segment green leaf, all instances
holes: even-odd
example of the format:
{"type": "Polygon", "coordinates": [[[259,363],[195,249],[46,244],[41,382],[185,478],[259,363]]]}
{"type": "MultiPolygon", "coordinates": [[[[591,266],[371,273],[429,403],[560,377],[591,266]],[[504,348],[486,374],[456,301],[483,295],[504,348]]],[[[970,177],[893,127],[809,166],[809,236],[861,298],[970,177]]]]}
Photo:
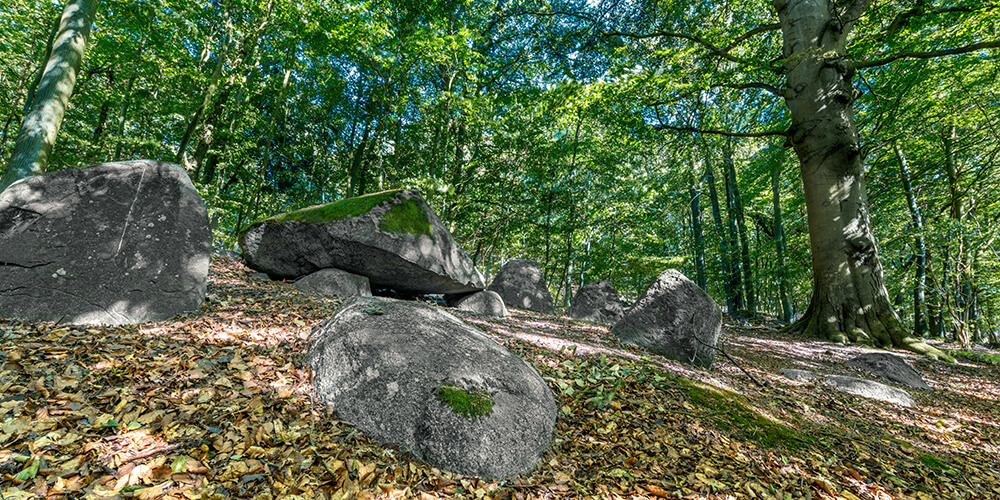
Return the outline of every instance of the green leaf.
{"type": "Polygon", "coordinates": [[[171,467],[172,472],[179,473],[183,471],[187,463],[188,457],[183,455],[179,456],[172,462],[171,467]]]}
{"type": "Polygon", "coordinates": [[[34,459],[27,463],[25,468],[14,476],[16,480],[17,479],[21,481],[27,481],[36,477],[39,469],[40,461],[39,459],[34,459]]]}
{"type": "Polygon", "coordinates": [[[126,430],[130,431],[135,430],[141,428],[142,424],[138,423],[140,422],[133,421],[127,425],[126,430]]]}

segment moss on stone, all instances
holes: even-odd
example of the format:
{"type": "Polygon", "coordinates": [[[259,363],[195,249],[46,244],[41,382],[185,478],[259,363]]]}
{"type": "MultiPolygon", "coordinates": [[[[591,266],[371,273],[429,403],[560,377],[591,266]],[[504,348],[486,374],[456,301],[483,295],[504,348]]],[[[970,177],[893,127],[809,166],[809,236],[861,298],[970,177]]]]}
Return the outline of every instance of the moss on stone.
{"type": "Polygon", "coordinates": [[[751,408],[745,400],[737,395],[687,382],[684,386],[685,392],[693,403],[714,411],[713,418],[720,427],[737,430],[747,439],[767,448],[779,447],[795,450],[817,443],[816,439],[800,433],[785,425],[767,418],[751,408]]]}
{"type": "Polygon", "coordinates": [[[381,231],[398,234],[407,233],[417,236],[424,235],[430,236],[432,228],[430,221],[426,212],[422,210],[417,201],[405,198],[400,198],[400,203],[392,205],[388,211],[382,217],[379,227],[381,231]]]}
{"type": "Polygon", "coordinates": [[[471,418],[491,415],[493,408],[493,401],[485,391],[480,390],[472,391],[468,391],[451,384],[443,384],[437,388],[436,394],[439,400],[447,406],[451,408],[454,413],[467,418],[471,418]]]}
{"type": "Polygon", "coordinates": [[[362,215],[369,212],[375,207],[390,201],[395,197],[398,191],[386,191],[342,200],[322,205],[314,206],[270,217],[264,220],[275,222],[283,222],[290,221],[317,224],[341,220],[362,215]]]}

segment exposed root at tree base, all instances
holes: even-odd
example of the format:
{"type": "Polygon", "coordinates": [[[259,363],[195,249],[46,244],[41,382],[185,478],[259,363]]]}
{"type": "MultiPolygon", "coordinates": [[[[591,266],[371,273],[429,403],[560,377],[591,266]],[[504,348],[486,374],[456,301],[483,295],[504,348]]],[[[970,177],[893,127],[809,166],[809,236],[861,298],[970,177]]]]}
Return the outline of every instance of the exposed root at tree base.
{"type": "Polygon", "coordinates": [[[804,316],[784,329],[785,333],[821,338],[837,344],[858,344],[886,348],[894,348],[903,349],[935,359],[951,362],[955,362],[954,358],[943,351],[932,346],[920,339],[905,334],[902,326],[895,317],[888,320],[873,322],[880,326],[879,331],[867,331],[856,326],[853,320],[836,322],[826,321],[820,321],[819,318],[827,315],[814,314],[811,307],[804,316]]]}

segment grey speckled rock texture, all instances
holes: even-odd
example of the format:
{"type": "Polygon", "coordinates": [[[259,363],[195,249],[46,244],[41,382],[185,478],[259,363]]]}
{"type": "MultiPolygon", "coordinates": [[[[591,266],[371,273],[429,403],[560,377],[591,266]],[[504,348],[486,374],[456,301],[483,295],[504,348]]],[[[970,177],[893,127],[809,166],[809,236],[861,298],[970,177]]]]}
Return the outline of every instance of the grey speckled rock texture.
{"type": "Polygon", "coordinates": [[[919,389],[931,389],[918,372],[914,369],[901,358],[893,354],[882,352],[873,352],[859,355],[846,361],[846,365],[871,374],[876,375],[892,382],[919,389]]]}
{"type": "Polygon", "coordinates": [[[568,312],[569,317],[602,323],[612,324],[620,320],[624,313],[623,305],[613,285],[608,281],[599,281],[584,285],[578,291],[568,312]]]}
{"type": "Polygon", "coordinates": [[[509,316],[509,312],[499,294],[490,290],[459,296],[445,296],[448,306],[453,307],[459,310],[472,313],[500,317],[505,317],[509,316]]]}
{"type": "Polygon", "coordinates": [[[347,300],[336,314],[312,334],[307,359],[313,374],[313,385],[320,399],[331,405],[338,416],[375,440],[398,445],[428,463],[456,473],[495,478],[505,478],[525,474],[535,466],[551,440],[557,409],[551,391],[535,369],[487,336],[439,308],[420,303],[373,297],[357,297],[347,300]],[[491,415],[471,418],[459,415],[436,397],[438,386],[451,384],[470,391],[485,391],[494,402],[491,415]]]}
{"type": "Polygon", "coordinates": [[[710,367],[714,359],[714,349],[721,331],[721,310],[707,294],[677,270],[671,269],[660,274],[639,299],[611,329],[612,333],[624,341],[638,345],[658,354],[680,361],[710,367]]]}
{"type": "Polygon", "coordinates": [[[513,260],[506,263],[497,274],[487,289],[497,293],[508,307],[530,310],[545,313],[551,313],[553,309],[553,299],[547,287],[543,273],[538,264],[530,260],[513,260]]]}
{"type": "Polygon", "coordinates": [[[108,163],[21,179],[0,194],[0,316],[16,319],[111,325],[130,324],[161,320],[199,308],[204,298],[211,250],[211,232],[204,202],[181,166],[146,160],[128,162],[108,163]]]}
{"type": "Polygon", "coordinates": [[[324,212],[337,213],[334,204],[322,205],[272,217],[253,223],[238,239],[248,267],[267,273],[272,279],[296,279],[324,268],[336,268],[367,277],[374,288],[387,288],[409,294],[437,294],[474,292],[485,288],[484,279],[460,246],[417,192],[404,190],[391,193],[381,193],[335,202],[345,206],[363,206],[366,201],[378,200],[369,210],[354,216],[334,216],[321,221],[324,212]],[[399,219],[417,220],[411,227],[395,228],[387,226],[386,221],[393,218],[394,214],[400,214],[399,219]]]}
{"type": "Polygon", "coordinates": [[[827,383],[834,386],[838,390],[863,397],[870,398],[906,406],[914,406],[915,402],[911,396],[906,391],[873,381],[849,377],[829,375],[822,379],[827,383]]]}
{"type": "Polygon", "coordinates": [[[308,294],[332,295],[340,297],[367,296],[372,295],[368,278],[337,269],[330,269],[321,270],[303,277],[296,281],[293,286],[297,289],[308,294]]]}
{"type": "Polygon", "coordinates": [[[810,381],[815,379],[820,376],[816,373],[811,371],[796,369],[780,369],[779,373],[789,379],[799,381],[810,381]]]}

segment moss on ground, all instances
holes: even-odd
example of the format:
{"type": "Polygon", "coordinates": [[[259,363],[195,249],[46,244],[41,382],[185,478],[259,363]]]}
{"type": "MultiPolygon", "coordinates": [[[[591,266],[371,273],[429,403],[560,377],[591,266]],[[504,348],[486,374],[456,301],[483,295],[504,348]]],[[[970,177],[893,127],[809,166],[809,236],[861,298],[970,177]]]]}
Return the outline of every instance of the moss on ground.
{"type": "Polygon", "coordinates": [[[467,418],[471,418],[491,415],[493,408],[493,399],[483,390],[468,391],[451,384],[443,384],[437,388],[436,394],[439,400],[452,409],[454,413],[467,418]]]}
{"type": "Polygon", "coordinates": [[[382,217],[379,227],[382,231],[398,234],[407,233],[417,236],[424,235],[430,236],[432,228],[429,218],[426,212],[422,210],[417,201],[404,198],[400,198],[401,203],[393,205],[382,217]]]}
{"type": "Polygon", "coordinates": [[[948,353],[957,358],[970,362],[979,364],[994,365],[1000,364],[1000,355],[966,350],[947,350],[948,353]]]}
{"type": "Polygon", "coordinates": [[[693,403],[713,411],[710,417],[722,428],[729,428],[742,434],[745,439],[767,448],[781,447],[792,450],[798,450],[817,443],[816,439],[801,433],[781,423],[776,422],[762,415],[751,408],[746,400],[740,396],[681,380],[685,392],[693,403]]]}

